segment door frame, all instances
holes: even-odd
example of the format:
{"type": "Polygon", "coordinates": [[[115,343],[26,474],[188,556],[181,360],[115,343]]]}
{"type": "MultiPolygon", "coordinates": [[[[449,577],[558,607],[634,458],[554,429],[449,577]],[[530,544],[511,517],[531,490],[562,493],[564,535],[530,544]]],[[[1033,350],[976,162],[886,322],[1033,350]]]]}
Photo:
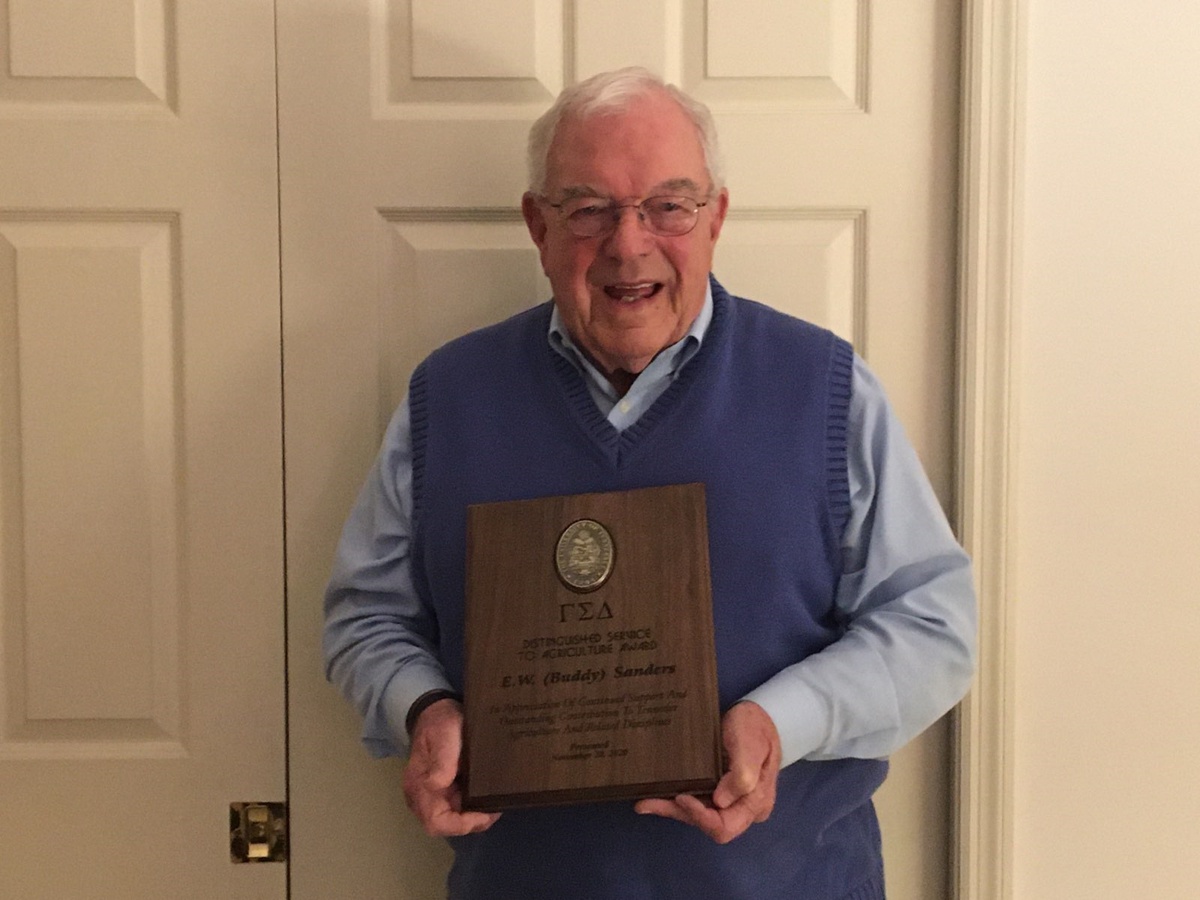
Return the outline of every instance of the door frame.
{"type": "Polygon", "coordinates": [[[1015,601],[1010,597],[1014,581],[1010,550],[1013,541],[1012,488],[1016,460],[1013,427],[1019,385],[1015,381],[1019,304],[1019,246],[1024,114],[1024,50],[1026,0],[966,0],[962,32],[958,334],[957,519],[960,539],[974,560],[980,608],[979,664],[976,683],[956,715],[952,895],[961,900],[1012,900],[1013,769],[1015,601]]]}

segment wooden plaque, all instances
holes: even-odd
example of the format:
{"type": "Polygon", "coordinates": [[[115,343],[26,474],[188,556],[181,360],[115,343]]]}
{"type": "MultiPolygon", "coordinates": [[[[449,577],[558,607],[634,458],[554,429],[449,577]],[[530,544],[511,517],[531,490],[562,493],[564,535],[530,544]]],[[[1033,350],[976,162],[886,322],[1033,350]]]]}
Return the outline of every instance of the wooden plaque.
{"type": "Polygon", "coordinates": [[[468,515],[463,808],[485,810],[712,792],[722,772],[722,762],[704,485],[690,484],[619,492],[575,495],[471,506],[468,515]]]}

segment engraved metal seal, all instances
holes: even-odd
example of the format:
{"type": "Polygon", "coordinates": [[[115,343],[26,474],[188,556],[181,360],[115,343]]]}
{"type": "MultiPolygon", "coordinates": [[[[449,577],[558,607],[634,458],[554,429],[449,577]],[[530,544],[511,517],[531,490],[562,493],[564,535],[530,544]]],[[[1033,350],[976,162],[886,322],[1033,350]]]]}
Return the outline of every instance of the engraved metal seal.
{"type": "Polygon", "coordinates": [[[567,526],[562,533],[556,546],[555,559],[558,576],[566,586],[577,592],[585,593],[596,590],[604,584],[612,573],[614,560],[614,544],[608,530],[600,523],[591,519],[580,519],[567,526]]]}

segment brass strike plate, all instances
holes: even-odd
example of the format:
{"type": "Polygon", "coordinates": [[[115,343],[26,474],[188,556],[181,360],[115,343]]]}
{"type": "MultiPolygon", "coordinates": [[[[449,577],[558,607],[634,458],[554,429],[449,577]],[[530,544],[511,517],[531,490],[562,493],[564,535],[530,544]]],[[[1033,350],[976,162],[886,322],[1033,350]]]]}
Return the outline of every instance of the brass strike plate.
{"type": "Polygon", "coordinates": [[[287,807],[286,803],[261,802],[230,803],[230,849],[232,861],[236,863],[257,862],[279,862],[287,860],[287,807]]]}

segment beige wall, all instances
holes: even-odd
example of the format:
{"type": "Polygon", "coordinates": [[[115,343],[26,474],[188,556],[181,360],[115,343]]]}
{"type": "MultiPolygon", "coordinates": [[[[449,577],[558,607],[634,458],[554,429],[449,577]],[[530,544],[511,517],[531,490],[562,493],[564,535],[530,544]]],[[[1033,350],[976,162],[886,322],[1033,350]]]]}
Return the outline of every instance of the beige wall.
{"type": "Polygon", "coordinates": [[[1200,3],[1163,0],[1140,4],[1110,0],[1028,0],[1025,178],[1017,360],[1015,601],[1017,605],[1014,896],[1018,900],[1197,897],[1200,855],[1200,115],[1200,3]]]}

